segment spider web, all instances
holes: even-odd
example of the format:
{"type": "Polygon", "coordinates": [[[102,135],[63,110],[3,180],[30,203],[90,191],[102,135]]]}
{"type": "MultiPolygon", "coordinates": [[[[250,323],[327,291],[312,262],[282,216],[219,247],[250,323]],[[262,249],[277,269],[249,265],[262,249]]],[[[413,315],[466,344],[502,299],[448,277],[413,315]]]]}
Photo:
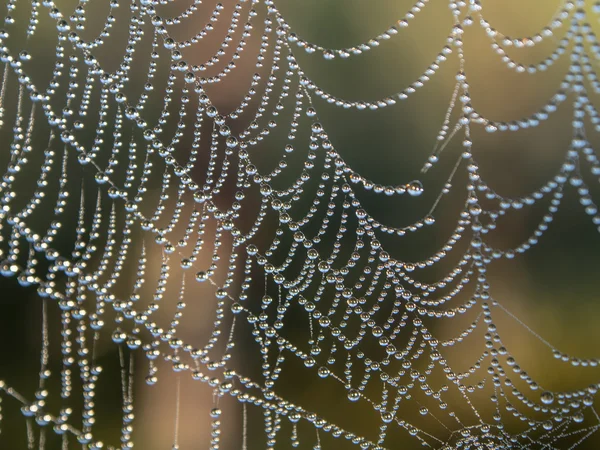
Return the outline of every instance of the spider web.
{"type": "MultiPolygon", "coordinates": [[[[242,417],[235,448],[250,449],[256,428],[265,434],[267,448],[288,448],[305,442],[319,450],[328,435],[363,449],[393,448],[395,434],[409,436],[413,446],[441,449],[575,449],[600,428],[594,404],[597,383],[567,392],[552,392],[531,376],[501,337],[497,321],[508,318],[547,348],[547,356],[581,369],[598,367],[598,358],[581,359],[558,350],[491,295],[487,269],[497,260],[512,259],[534,247],[551,225],[566,192],[572,189],[595,227],[600,227],[600,215],[585,180],[600,176],[600,164],[586,130],[600,131],[600,117],[593,102],[600,89],[595,69],[600,56],[600,45],[589,23],[597,21],[600,6],[581,0],[565,1],[546,27],[529,37],[507,37],[494,28],[479,0],[446,2],[452,23],[443,47],[423,73],[400,92],[372,101],[349,100],[327,92],[303,70],[295,52],[320,53],[325,61],[356,58],[405,33],[417,15],[433,5],[420,0],[380,35],[352,48],[331,49],[303,40],[271,0],[217,3],[211,11],[198,0],[179,13],[168,17],[168,1],[80,2],[71,9],[47,0],[22,4],[9,0],[0,39],[3,73],[0,100],[4,171],[0,186],[1,274],[37,291],[43,314],[40,380],[33,393],[17,392],[10,373],[0,374],[4,416],[22,413],[27,427],[27,448],[45,448],[54,433],[65,448],[133,448],[136,410],[134,372],[143,369],[147,385],[157,384],[164,366],[178,374],[176,402],[182,397],[180,378],[189,377],[212,391],[210,449],[223,448],[224,403],[231,398],[242,417]],[[365,112],[391,108],[422,89],[444,64],[458,63],[455,86],[433,150],[419,175],[388,186],[369,179],[347,162],[319,118],[317,102],[365,112]],[[564,102],[573,108],[571,141],[559,171],[531,194],[511,199],[494,191],[481,175],[475,155],[475,128],[497,133],[533,128],[548,120],[564,102]],[[497,59],[524,78],[545,71],[564,57],[570,66],[557,92],[532,115],[509,122],[494,121],[476,109],[471,99],[462,34],[470,27],[482,27],[497,59]],[[442,163],[448,143],[458,140],[463,148],[426,215],[408,226],[384,224],[369,207],[368,195],[409,198],[411,208],[425,198],[422,177],[442,163]],[[437,208],[456,189],[454,180],[464,174],[467,194],[450,237],[437,251],[420,260],[401,260],[388,242],[408,240],[434,225],[437,208]],[[96,430],[97,388],[109,370],[100,365],[97,350],[109,340],[117,348],[122,392],[120,443],[100,441],[96,430]],[[286,385],[286,377],[295,370],[328,384],[338,405],[377,416],[378,427],[366,434],[327,419],[328,406],[309,408],[286,385]],[[529,238],[513,248],[495,248],[487,238],[501,219],[536,204],[547,210],[529,238]],[[250,63],[254,71],[243,99],[227,112],[210,89],[237,75],[250,63]],[[513,50],[532,48],[552,40],[556,49],[539,63],[527,65],[510,56],[513,50]],[[449,351],[463,346],[482,351],[462,373],[449,362],[449,351]],[[210,309],[209,332],[200,344],[184,329],[202,327],[210,309]],[[455,262],[437,281],[426,281],[430,270],[449,259],[455,262]],[[206,25],[185,39],[190,23],[208,10],[206,25]],[[449,322],[454,336],[441,339],[435,324],[449,322]],[[260,156],[265,145],[280,151],[278,158],[260,156]],[[50,371],[51,358],[60,359],[60,373],[50,371]],[[60,354],[50,351],[51,342],[60,342],[60,354]],[[61,325],[55,331],[50,323],[59,316],[61,325]],[[219,32],[219,49],[209,50],[219,32]],[[263,426],[248,426],[258,416],[263,426]],[[56,43],[47,39],[47,24],[56,43]]],[[[179,448],[180,411],[175,412],[173,448],[179,448]]]]}

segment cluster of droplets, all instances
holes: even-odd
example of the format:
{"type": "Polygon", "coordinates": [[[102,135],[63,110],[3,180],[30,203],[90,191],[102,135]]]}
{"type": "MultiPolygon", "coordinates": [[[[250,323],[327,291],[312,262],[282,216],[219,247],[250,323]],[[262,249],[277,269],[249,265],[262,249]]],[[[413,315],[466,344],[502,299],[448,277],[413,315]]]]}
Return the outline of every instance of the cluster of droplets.
{"type": "MultiPolygon", "coordinates": [[[[37,285],[43,308],[43,337],[39,385],[31,401],[0,380],[0,392],[20,402],[28,424],[28,444],[35,446],[32,418],[43,431],[50,425],[68,447],[71,438],[93,450],[107,447],[95,439],[96,386],[103,371],[94,352],[101,335],[108,333],[119,350],[122,391],[121,449],[132,448],[134,414],[133,377],[137,354],[146,359],[146,383],[155,385],[159,377],[157,359],[167,361],[176,372],[209,385],[215,401],[210,413],[210,449],[221,449],[223,412],[219,404],[224,395],[236,398],[243,408],[242,448],[248,448],[248,405],[262,409],[268,449],[288,445],[278,439],[289,418],[291,446],[300,446],[299,422],[309,422],[317,431],[314,449],[321,449],[320,431],[345,439],[362,449],[384,449],[390,426],[397,426],[427,448],[505,448],[535,442],[550,448],[562,439],[580,436],[579,423],[594,421],[584,432],[587,438],[600,427],[594,404],[598,384],[570,392],[546,391],[523,369],[503,343],[492,315],[503,312],[548,346],[555,359],[580,367],[598,367],[599,358],[580,359],[555,349],[490,296],[486,270],[495,259],[511,259],[535,246],[553,221],[566,189],[576,189],[585,212],[600,229],[600,213],[580,172],[587,163],[593,176],[600,178],[600,163],[584,132],[585,117],[600,131],[600,117],[589,95],[600,93],[600,84],[584,42],[596,58],[600,50],[582,0],[568,0],[543,30],[529,37],[509,38],[491,26],[479,1],[449,0],[454,23],[433,63],[405,89],[376,101],[349,101],[324,91],[301,69],[292,47],[321,53],[326,60],[360,55],[401,34],[429,3],[420,0],[390,28],[365,43],[344,49],[330,49],[308,42],[295,33],[272,0],[235,2],[227,31],[217,51],[200,64],[190,64],[185,56],[212,36],[227,7],[218,2],[204,27],[189,40],[175,40],[169,30],[197,15],[199,0],[175,17],[162,17],[160,1],[131,2],[125,53],[114,73],[106,70],[92,52],[104,46],[120,19],[116,12],[123,5],[113,0],[101,31],[93,40],[84,40],[87,1],[81,1],[68,19],[51,0],[31,2],[27,46],[35,35],[41,13],[55,19],[58,38],[52,77],[45,90],[35,86],[29,73],[31,56],[26,49],[13,52],[16,1],[7,1],[6,29],[0,31],[0,61],[5,64],[0,95],[1,127],[13,126],[8,161],[0,186],[0,227],[6,227],[8,238],[1,237],[0,273],[26,286],[37,285]],[[417,179],[387,186],[367,179],[343,160],[318,118],[314,96],[336,107],[372,110],[390,107],[422,88],[453,53],[461,63],[453,95],[433,151],[422,170],[433,170],[449,140],[463,132],[462,153],[427,215],[401,228],[380,223],[359,200],[358,190],[420,198],[425,186],[417,179]],[[522,198],[507,198],[492,190],[482,178],[473,151],[471,128],[480,125],[490,132],[536,127],[568,99],[574,94],[573,141],[557,174],[539,189],[522,198]],[[464,31],[478,22],[491,40],[491,48],[508,68],[527,75],[545,70],[567,53],[571,64],[558,92],[533,115],[511,122],[491,121],[472,106],[463,47],[464,31]],[[352,433],[276,394],[286,358],[300,359],[307,371],[342,384],[348,401],[376,411],[382,420],[375,441],[352,433]],[[380,235],[407,236],[435,223],[436,206],[453,188],[453,176],[462,165],[468,174],[465,202],[455,229],[443,246],[421,261],[395,259],[381,244],[380,235]],[[191,281],[210,285],[216,300],[209,339],[199,348],[178,337],[191,281]],[[538,203],[549,198],[547,211],[527,241],[510,249],[493,249],[485,239],[500,217],[538,203]],[[226,80],[258,31],[258,43],[249,90],[228,115],[219,111],[206,87],[226,80]],[[49,346],[48,323],[50,301],[58,304],[61,322],[61,409],[57,415],[48,411],[49,346]],[[262,379],[255,381],[230,368],[235,346],[246,339],[234,325],[245,320],[258,347],[262,379]],[[261,174],[252,150],[271,136],[291,108],[288,137],[274,170],[261,174]],[[485,350],[465,372],[455,373],[444,355],[444,348],[457,346],[484,327],[485,350]],[[533,47],[568,26],[555,51],[540,63],[525,66],[508,55],[508,47],[533,47]],[[452,338],[439,341],[426,323],[463,315],[480,308],[478,318],[452,338]],[[419,281],[419,274],[456,251],[461,239],[469,244],[450,271],[436,282],[419,281]],[[141,95],[136,99],[127,96],[135,64],[149,35],[151,51],[141,95]],[[436,436],[403,414],[405,403],[418,403],[419,415],[440,422],[450,420],[447,437],[436,436]],[[76,212],[77,220],[72,252],[57,251],[67,212],[76,212]],[[308,340],[286,338],[286,320],[299,307],[309,336],[308,340]],[[480,424],[467,427],[448,400],[450,390],[458,393],[480,424]],[[37,178],[31,178],[34,133],[49,133],[37,178]],[[115,295],[128,262],[137,269],[129,297],[115,295]],[[76,168],[93,181],[96,198],[89,227],[88,201],[76,168]],[[474,400],[491,389],[494,415],[483,418],[474,400]],[[69,402],[75,387],[81,385],[83,416],[75,422],[69,402]],[[525,432],[506,431],[503,418],[511,415],[529,425],[525,432]],[[33,194],[25,199],[16,186],[23,176],[36,180],[33,194]],[[306,152],[299,175],[289,156],[306,152]],[[18,85],[16,105],[7,105],[7,90],[18,85]],[[271,216],[276,223],[269,243],[263,237],[271,216]],[[317,187],[308,209],[296,207],[311,195],[313,179],[317,187]],[[259,198],[259,209],[250,213],[246,198],[259,198]],[[50,222],[40,210],[49,201],[53,212],[50,222]],[[167,71],[165,88],[155,83],[161,70],[167,71]],[[430,386],[439,372],[447,384],[430,386]],[[151,264],[160,265],[157,277],[149,276],[151,264]],[[474,285],[473,294],[463,299],[466,285],[474,285]],[[173,302],[167,287],[179,286],[173,302]],[[309,148],[296,143],[304,132],[309,148]],[[87,143],[84,130],[93,131],[93,142],[87,143]],[[59,188],[55,196],[49,187],[55,179],[59,188]],[[160,250],[160,258],[150,258],[150,249],[160,250]],[[254,103],[257,110],[240,125],[254,103]],[[134,245],[137,232],[142,232],[141,246],[134,245]],[[523,390],[507,376],[514,372],[523,390]],[[153,110],[157,94],[163,107],[153,110]],[[383,350],[371,354],[371,342],[383,350]],[[487,365],[487,376],[474,380],[487,365]],[[151,197],[155,178],[161,185],[151,197]],[[169,314],[168,322],[156,312],[161,310],[169,314]],[[459,119],[452,125],[454,111],[459,110],[459,119]],[[236,45],[228,63],[224,57],[236,45]]],[[[178,381],[173,449],[178,449],[180,385],[178,381]]]]}

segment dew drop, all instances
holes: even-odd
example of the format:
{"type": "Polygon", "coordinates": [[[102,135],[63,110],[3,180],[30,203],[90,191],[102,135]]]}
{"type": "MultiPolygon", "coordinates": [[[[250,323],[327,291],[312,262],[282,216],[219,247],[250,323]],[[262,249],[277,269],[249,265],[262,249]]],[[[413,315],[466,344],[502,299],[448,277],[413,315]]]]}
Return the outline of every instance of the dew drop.
{"type": "Polygon", "coordinates": [[[540,398],[541,398],[542,403],[549,405],[553,403],[554,401],[554,396],[552,392],[546,391],[542,393],[540,398]]]}
{"type": "Polygon", "coordinates": [[[318,370],[318,375],[322,378],[326,378],[330,375],[330,371],[327,367],[321,366],[318,370]]]}
{"type": "Polygon", "coordinates": [[[349,400],[353,402],[355,402],[359,400],[361,396],[358,390],[354,389],[350,389],[347,394],[349,400]]]}
{"type": "Polygon", "coordinates": [[[419,196],[423,193],[424,189],[422,184],[419,180],[415,180],[411,182],[406,186],[406,190],[411,196],[415,197],[419,196]]]}
{"type": "Polygon", "coordinates": [[[200,282],[203,282],[207,280],[208,278],[208,277],[207,273],[203,271],[199,271],[196,275],[196,280],[200,282]]]}

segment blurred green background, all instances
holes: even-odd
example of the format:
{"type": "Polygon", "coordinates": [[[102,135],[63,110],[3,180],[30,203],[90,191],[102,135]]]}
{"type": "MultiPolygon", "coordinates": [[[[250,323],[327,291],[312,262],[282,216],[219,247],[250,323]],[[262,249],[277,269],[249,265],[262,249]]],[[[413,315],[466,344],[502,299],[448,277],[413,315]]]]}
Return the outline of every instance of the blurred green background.
{"type": "MultiPolygon", "coordinates": [[[[600,236],[571,188],[567,192],[553,224],[534,248],[510,261],[495,261],[489,269],[492,296],[558,349],[582,358],[598,357],[600,339],[598,289],[600,266],[600,236]]],[[[459,136],[446,148],[439,163],[422,178],[419,172],[432,150],[452,92],[458,64],[453,54],[426,86],[396,106],[377,111],[342,110],[314,98],[319,117],[336,149],[349,165],[376,183],[395,185],[421,178],[426,192],[420,197],[384,197],[361,192],[360,198],[379,221],[396,226],[408,225],[426,214],[438,194],[461,151],[459,136]]],[[[373,100],[400,91],[423,72],[444,44],[453,22],[445,2],[432,2],[400,34],[371,52],[345,60],[325,61],[320,54],[308,55],[292,47],[305,72],[326,91],[348,100],[373,100]]],[[[527,195],[557,173],[572,136],[572,102],[566,101],[550,119],[533,129],[491,134],[473,127],[473,154],[488,185],[508,197],[527,195]]],[[[569,66],[566,56],[543,74],[518,74],[503,65],[482,29],[476,25],[465,30],[464,44],[473,105],[486,116],[496,120],[513,120],[535,113],[557,89],[569,66]]],[[[381,33],[413,5],[406,0],[277,0],[277,7],[300,36],[325,47],[348,48],[381,33]]],[[[37,385],[41,336],[41,303],[34,288],[21,288],[13,278],[0,280],[0,378],[31,400],[37,385]]],[[[374,440],[380,421],[369,405],[349,404],[341,387],[319,377],[289,357],[277,387],[291,400],[350,430],[374,440]]],[[[140,352],[136,371],[134,439],[137,449],[170,449],[173,442],[177,376],[162,363],[157,386],[145,385],[146,363],[140,352]]],[[[528,373],[547,389],[555,391],[583,388],[600,379],[600,369],[576,368],[555,361],[552,352],[509,318],[498,312],[494,315],[503,341],[528,373]]],[[[446,195],[436,211],[436,224],[404,239],[381,238],[391,255],[401,260],[423,259],[436,251],[449,237],[465,197],[463,165],[450,195],[446,195]]],[[[98,360],[105,370],[98,385],[95,434],[108,444],[116,445],[121,427],[119,358],[107,332],[99,343],[98,360]]],[[[548,23],[562,0],[482,0],[485,17],[507,36],[530,36],[548,23]]],[[[211,389],[180,374],[182,390],[179,443],[182,449],[209,448],[211,389]]],[[[26,44],[17,28],[9,46],[14,53],[25,47],[33,55],[29,64],[36,84],[43,87],[50,76],[56,30],[42,7],[38,34],[26,44]]],[[[543,215],[548,204],[544,201],[501,218],[488,240],[498,248],[514,247],[527,239],[543,215]]],[[[235,73],[221,85],[207,88],[220,110],[234,110],[249,86],[260,30],[259,26],[235,73]]],[[[185,317],[180,328],[182,338],[201,345],[211,324],[214,304],[210,288],[191,287],[185,317]]],[[[26,427],[17,402],[3,395],[0,449],[27,449],[26,427]]],[[[49,406],[59,408],[60,339],[59,308],[50,301],[51,368],[57,376],[51,378],[49,406]]],[[[225,398],[221,449],[241,449],[241,406],[225,398]]],[[[239,326],[235,356],[237,366],[249,374],[259,375],[261,359],[244,326],[239,326]]],[[[252,151],[262,171],[272,170],[282,152],[287,127],[284,122],[277,133],[252,151]]],[[[213,36],[184,54],[192,62],[201,61],[219,47],[234,4],[227,1],[213,36]]],[[[446,351],[448,360],[459,372],[467,369],[484,348],[482,334],[446,351]]],[[[122,56],[126,28],[123,21],[96,57],[114,71],[122,56]]],[[[556,36],[531,49],[510,49],[510,56],[528,65],[547,57],[563,34],[564,27],[556,36]]],[[[213,5],[199,5],[195,17],[172,29],[178,38],[190,38],[207,20],[213,5]]],[[[265,448],[262,412],[250,407],[249,449],[265,448]]],[[[141,92],[151,36],[146,37],[132,74],[132,92],[141,92]]],[[[475,311],[432,328],[442,339],[456,334],[475,318],[475,311]]],[[[385,444],[386,448],[419,448],[419,443],[404,432],[391,432],[385,444]]],[[[90,37],[102,26],[94,20],[107,14],[106,1],[87,5],[90,37]]],[[[300,425],[301,449],[314,446],[314,429],[305,423],[300,425]]],[[[78,192],[78,178],[88,178],[91,170],[72,164],[72,192],[78,192]]],[[[323,448],[350,448],[347,442],[321,433],[323,448]]],[[[289,336],[305,339],[305,321],[287,323],[289,336]]],[[[165,17],[184,10],[189,1],[157,7],[165,17]]],[[[289,425],[285,419],[277,448],[290,448],[289,425]]],[[[164,85],[167,58],[162,57],[155,90],[164,85]]],[[[600,449],[600,437],[594,435],[578,448],[600,449]]],[[[69,252],[73,242],[66,232],[56,248],[69,252]]],[[[486,399],[477,404],[483,414],[493,415],[492,403],[486,399]]],[[[160,107],[160,95],[153,96],[147,109],[151,115],[160,107]]],[[[448,257],[431,279],[451,268],[454,259],[448,257]]],[[[59,440],[49,431],[46,449],[59,448],[59,440]]],[[[13,77],[6,103],[15,102],[16,81],[13,77]]],[[[124,2],[114,16],[126,21],[129,13],[124,2]]],[[[14,17],[26,20],[29,9],[18,5],[14,17]]],[[[72,11],[76,3],[71,0],[58,3],[62,11],[72,11]]],[[[149,246],[150,262],[160,257],[159,246],[149,246]]],[[[598,182],[590,177],[585,179],[598,199],[598,182]]],[[[74,229],[75,209],[69,212],[69,229],[74,229]]],[[[588,126],[588,138],[597,145],[599,140],[588,126]]],[[[598,16],[593,16],[592,28],[599,33],[598,16]]],[[[136,249],[142,235],[136,224],[136,249]]],[[[167,308],[176,302],[173,288],[167,308]]],[[[157,182],[153,183],[150,195],[157,196],[157,182]]],[[[180,279],[181,269],[176,269],[171,279],[180,279]]],[[[252,292],[260,299],[260,286],[252,292]]],[[[10,127],[1,136],[10,137],[10,127]]]]}

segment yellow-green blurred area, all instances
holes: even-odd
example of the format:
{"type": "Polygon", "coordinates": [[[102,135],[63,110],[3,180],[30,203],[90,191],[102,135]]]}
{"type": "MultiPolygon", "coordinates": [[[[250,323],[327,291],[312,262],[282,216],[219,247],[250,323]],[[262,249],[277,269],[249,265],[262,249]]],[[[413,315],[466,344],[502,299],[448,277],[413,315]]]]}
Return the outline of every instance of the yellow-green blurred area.
{"type": "MultiPolygon", "coordinates": [[[[493,261],[488,269],[489,293],[523,323],[495,308],[493,317],[503,344],[522,367],[545,390],[556,392],[582,389],[600,381],[600,368],[576,367],[555,359],[550,348],[534,336],[533,331],[562,352],[584,359],[600,357],[600,338],[598,288],[600,280],[600,234],[568,183],[558,212],[537,245],[512,259],[493,261]]],[[[400,185],[419,178],[425,188],[421,197],[379,195],[357,189],[359,198],[376,220],[391,226],[405,227],[428,214],[463,150],[464,132],[460,130],[440,155],[440,161],[425,174],[420,171],[433,150],[454,89],[459,64],[455,51],[423,87],[393,106],[374,111],[338,108],[313,95],[318,117],[336,150],[349,166],[378,185],[400,185]]],[[[345,59],[325,60],[320,52],[309,55],[292,43],[291,48],[306,75],[324,91],[349,101],[373,101],[400,92],[422,74],[447,42],[453,23],[447,1],[431,0],[408,26],[373,50],[345,59]]],[[[481,125],[472,125],[473,156],[486,183],[503,197],[526,196],[558,174],[573,136],[573,95],[536,128],[488,134],[481,125]]],[[[168,362],[158,360],[158,384],[146,385],[147,362],[141,350],[134,352],[135,367],[133,439],[138,449],[170,449],[174,441],[176,408],[179,401],[178,444],[184,450],[208,448],[213,392],[205,383],[192,380],[189,372],[173,373],[168,362]]],[[[491,48],[492,41],[475,19],[474,25],[464,28],[465,71],[473,106],[484,116],[497,121],[513,121],[536,113],[556,92],[569,69],[571,43],[558,62],[545,71],[532,74],[512,71],[491,48]]],[[[395,24],[414,3],[406,0],[275,0],[276,6],[299,37],[327,48],[347,48],[369,40],[395,24]]],[[[34,287],[23,288],[13,279],[0,279],[0,379],[32,401],[38,382],[42,336],[42,302],[34,287]]],[[[307,368],[294,355],[287,356],[274,392],[357,435],[377,441],[381,418],[368,401],[349,402],[342,384],[318,377],[315,368],[307,368]]],[[[431,256],[446,243],[456,226],[466,198],[466,162],[461,163],[449,194],[443,196],[435,211],[436,224],[404,236],[377,236],[391,256],[401,261],[419,261],[431,256]]],[[[108,311],[95,352],[103,371],[97,384],[94,436],[117,449],[122,424],[120,355],[110,337],[114,312],[108,311]]],[[[30,6],[17,2],[7,44],[13,55],[25,48],[33,58],[23,66],[41,90],[51,78],[55,59],[56,29],[46,7],[40,7],[40,26],[34,38],[24,39],[30,6]]],[[[530,37],[549,24],[563,0],[482,0],[483,14],[494,28],[509,37],[530,37]]],[[[453,411],[464,427],[480,422],[470,405],[451,387],[445,412],[421,392],[402,402],[398,414],[442,441],[428,440],[437,449],[460,424],[448,414],[453,411]],[[420,416],[419,405],[427,406],[431,414],[420,416]]],[[[221,83],[205,87],[215,105],[226,114],[235,109],[249,88],[255,70],[267,77],[271,50],[262,69],[254,68],[266,8],[257,2],[254,32],[234,72],[221,83]]],[[[177,337],[200,348],[210,336],[216,303],[212,286],[198,285],[189,272],[184,311],[177,337]]],[[[499,218],[496,229],[484,238],[493,248],[513,248],[528,240],[550,205],[548,197],[499,218]]],[[[48,299],[50,348],[49,410],[55,412],[67,404],[74,409],[73,426],[77,427],[81,404],[77,367],[73,366],[73,394],[70,400],[60,400],[61,340],[60,309],[48,299]]],[[[135,224],[133,228],[132,255],[114,292],[118,296],[130,295],[143,240],[147,247],[149,281],[141,292],[141,304],[151,303],[163,255],[160,247],[135,224]]],[[[34,445],[29,448],[27,426],[18,402],[3,394],[0,450],[41,448],[39,426],[33,425],[34,445]]],[[[285,112],[275,119],[280,125],[264,141],[248,150],[262,174],[276,167],[286,144],[294,98],[290,93],[285,112]]],[[[249,325],[237,320],[232,367],[260,383],[263,360],[249,325]]],[[[117,20],[104,46],[92,53],[107,71],[116,71],[123,58],[130,15],[129,4],[124,1],[113,12],[117,20]]],[[[444,355],[456,373],[468,371],[486,348],[482,322],[477,331],[455,346],[444,348],[444,355]]],[[[242,449],[242,406],[227,395],[221,399],[221,450],[242,449]]],[[[220,47],[236,2],[226,1],[214,30],[207,38],[181,52],[191,64],[200,64],[220,47]]],[[[134,55],[127,95],[138,99],[146,80],[153,30],[146,16],[145,35],[134,55]]],[[[79,165],[74,154],[69,156],[69,191],[78,199],[82,183],[90,221],[96,196],[93,167],[79,165]]],[[[160,116],[170,59],[161,44],[154,87],[143,115],[150,125],[160,116]]],[[[531,48],[507,47],[508,56],[525,65],[540,62],[553,52],[568,29],[569,20],[554,36],[531,48]]],[[[36,170],[16,184],[17,197],[30,198],[50,129],[39,114],[31,167],[36,170]]],[[[426,321],[439,341],[459,336],[481,312],[479,305],[456,318],[426,321]]],[[[343,438],[336,439],[302,420],[298,426],[300,448],[313,449],[318,435],[324,449],[358,448],[343,438]]],[[[169,328],[179,293],[178,284],[184,273],[174,255],[168,289],[156,319],[169,328]]],[[[189,19],[167,28],[176,39],[190,39],[208,20],[215,4],[205,1],[189,19]]],[[[445,277],[468,247],[472,233],[468,230],[453,253],[418,275],[426,283],[445,277]]],[[[248,450],[266,448],[265,421],[262,409],[248,405],[248,450]]],[[[308,352],[309,324],[300,307],[286,322],[282,334],[308,352]]],[[[106,0],[92,0],[86,4],[86,29],[81,34],[91,39],[101,30],[109,8],[106,0]]],[[[72,250],[79,203],[73,203],[62,219],[64,226],[55,248],[66,253],[72,250]]],[[[390,427],[383,447],[390,449],[420,449],[420,442],[400,427],[390,427]]],[[[494,424],[490,385],[470,395],[483,421],[494,424]]],[[[258,212],[258,188],[252,188],[239,226],[247,232],[258,212]]],[[[306,153],[310,122],[302,116],[296,146],[303,149],[289,160],[301,165],[306,153]]],[[[92,100],[86,129],[77,136],[83,144],[93,143],[99,100],[92,100]]],[[[251,121],[263,91],[260,86],[246,113],[230,126],[238,134],[251,121]]],[[[8,118],[17,106],[18,84],[13,72],[9,77],[5,103],[8,118]]],[[[186,135],[175,149],[182,161],[189,152],[195,114],[186,115],[186,135]]],[[[7,165],[12,123],[8,119],[0,133],[0,163],[7,165]]],[[[212,123],[205,120],[206,132],[195,177],[204,177],[212,123]]],[[[165,17],[179,14],[191,5],[189,0],[156,5],[157,12],[165,17]]],[[[542,447],[534,443],[518,448],[571,449],[585,432],[542,447]]],[[[178,76],[170,112],[176,119],[164,128],[172,134],[177,120],[183,77],[178,76]]],[[[291,424],[284,416],[275,448],[291,449],[291,424]]],[[[156,208],[164,165],[157,168],[147,194],[156,208]]],[[[598,180],[591,176],[588,165],[582,160],[581,173],[595,199],[599,199],[598,180]]],[[[266,247],[278,222],[271,217],[257,238],[259,247],[266,247]]],[[[265,288],[258,273],[248,303],[258,309],[265,288]]],[[[533,391],[513,372],[507,376],[532,400],[538,403],[541,390],[533,391]]],[[[222,61],[205,72],[214,76],[229,60],[241,31],[237,32],[222,61]]],[[[200,264],[210,265],[213,231],[209,226],[200,264]]],[[[526,429],[504,409],[502,417],[507,432],[526,429]]],[[[44,437],[47,450],[61,448],[61,440],[48,427],[44,437]]],[[[585,2],[590,26],[600,36],[599,16],[591,13],[592,2],[585,2]]],[[[57,0],[57,5],[67,18],[78,4],[72,0],[57,0]]],[[[593,434],[576,448],[600,449],[600,436],[593,434]]],[[[475,384],[488,376],[489,357],[468,383],[475,384]]],[[[373,375],[367,392],[377,402],[382,383],[373,375]]],[[[307,209],[318,181],[312,180],[299,207],[307,209]]],[[[600,143],[597,133],[586,119],[586,137],[596,148],[600,143]]],[[[216,203],[230,204],[235,186],[226,186],[216,203]]],[[[600,421],[588,407],[582,427],[596,426],[600,421]]],[[[110,158],[111,134],[107,131],[100,161],[110,158]]],[[[375,359],[384,355],[376,342],[363,350],[375,359]]],[[[431,387],[448,384],[439,370],[431,376],[431,387]]],[[[274,89],[276,93],[288,64],[283,56],[274,89]]],[[[126,126],[123,133],[143,144],[140,131],[126,126]]],[[[470,285],[453,302],[466,303],[473,292],[470,285]]],[[[516,410],[542,418],[513,397],[516,410]]],[[[289,186],[291,177],[273,182],[276,188],[289,186]]],[[[173,211],[176,195],[170,195],[166,211],[173,211]]],[[[4,247],[10,235],[9,225],[3,225],[4,247]]],[[[55,182],[46,194],[52,199],[58,187],[55,182]]],[[[242,9],[243,23],[250,5],[247,1],[242,9]]],[[[600,105],[588,84],[591,102],[600,105]]],[[[450,119],[453,126],[459,117],[455,109],[450,119]]],[[[105,212],[111,208],[104,188],[105,212]]],[[[291,92],[295,93],[298,78],[294,74],[291,92]]],[[[62,145],[56,140],[56,152],[62,156],[62,145]]],[[[72,438],[68,448],[81,448],[72,438]]],[[[342,373],[345,360],[334,366],[342,373]]],[[[170,193],[175,194],[177,183],[173,180],[170,193]]],[[[232,318],[228,307],[224,324],[232,318]]],[[[67,54],[76,54],[66,42],[67,54]]],[[[229,255],[219,261],[225,266],[229,255]]],[[[217,275],[224,277],[226,266],[217,275]]]]}

